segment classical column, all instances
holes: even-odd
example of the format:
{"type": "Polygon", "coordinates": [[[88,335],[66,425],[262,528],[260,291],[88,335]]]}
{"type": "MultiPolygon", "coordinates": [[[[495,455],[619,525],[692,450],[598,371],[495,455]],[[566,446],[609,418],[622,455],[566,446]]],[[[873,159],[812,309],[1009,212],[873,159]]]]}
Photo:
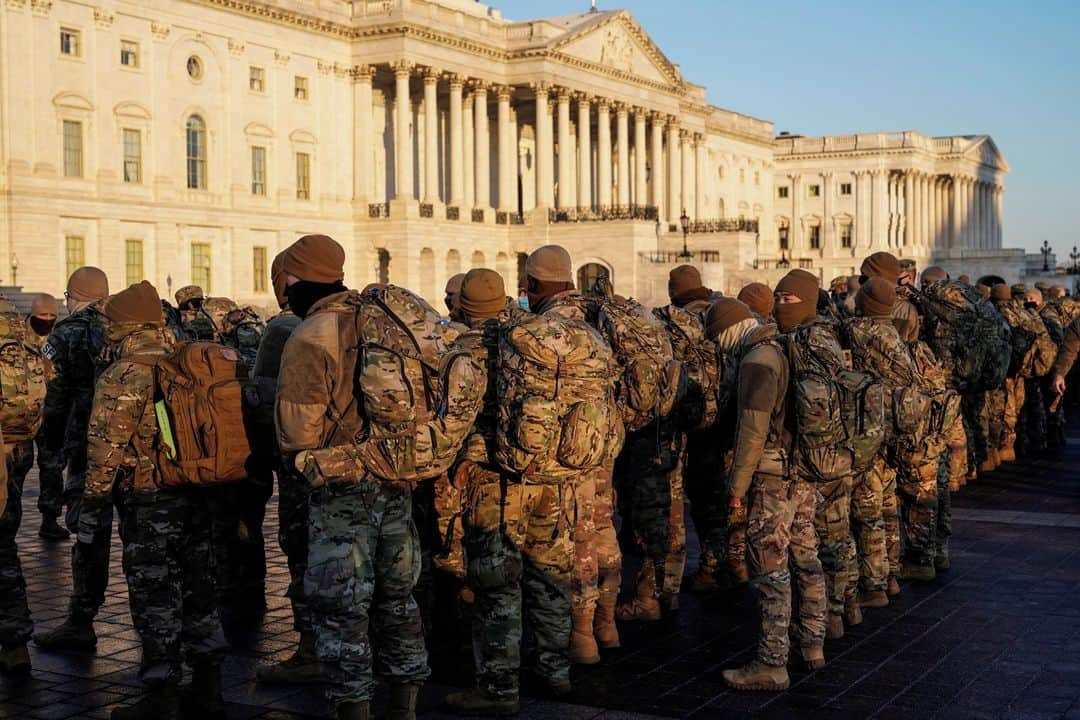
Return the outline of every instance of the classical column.
{"type": "MultiPolygon", "coordinates": [[[[372,130],[372,86],[373,68],[366,65],[359,65],[353,71],[354,85],[353,91],[355,120],[354,127],[354,165],[353,192],[354,198],[362,202],[371,201],[373,192],[372,149],[373,145],[372,130]]],[[[366,207],[362,210],[366,213],[366,207]]]]}
{"type": "Polygon", "coordinates": [[[920,210],[920,225],[918,229],[919,237],[919,247],[924,248],[929,245],[929,219],[930,215],[929,192],[929,177],[924,173],[920,172],[918,180],[918,186],[920,210]]]}
{"type": "Polygon", "coordinates": [[[463,146],[464,141],[463,114],[463,82],[461,76],[451,73],[449,80],[450,174],[450,193],[449,204],[456,207],[460,207],[464,199],[463,191],[464,187],[463,146]]]}
{"type": "Polygon", "coordinates": [[[474,144],[475,166],[475,183],[476,191],[475,206],[481,208],[491,207],[490,174],[490,138],[487,96],[487,84],[481,81],[475,83],[474,100],[474,124],[475,140],[474,144]]]}
{"type": "Polygon", "coordinates": [[[641,208],[649,204],[647,188],[646,112],[643,108],[635,107],[634,112],[634,203],[641,208]]]}
{"type": "Polygon", "coordinates": [[[694,139],[695,157],[695,178],[694,182],[695,192],[695,216],[699,219],[706,219],[709,215],[706,208],[705,191],[706,148],[704,135],[696,134],[694,139]]]}
{"type": "Polygon", "coordinates": [[[962,248],[969,249],[974,247],[973,239],[974,235],[972,227],[972,190],[973,180],[965,175],[962,179],[962,207],[961,228],[962,248]]]}
{"type": "Polygon", "coordinates": [[[682,209],[681,204],[682,186],[681,159],[679,128],[677,124],[677,120],[673,115],[667,118],[668,124],[668,170],[667,174],[668,192],[667,220],[671,223],[675,222],[681,215],[682,209]]]}
{"type": "Polygon", "coordinates": [[[396,142],[395,153],[395,199],[413,199],[412,146],[412,124],[410,94],[410,79],[413,63],[406,61],[399,61],[392,64],[395,75],[395,138],[396,142]]]}
{"type": "Polygon", "coordinates": [[[475,150],[474,109],[475,99],[472,92],[463,98],[462,117],[462,131],[463,139],[462,146],[463,168],[463,203],[466,213],[475,206],[476,201],[475,184],[475,150]]]}
{"type": "Polygon", "coordinates": [[[960,186],[960,177],[954,174],[949,176],[949,204],[950,206],[947,247],[952,248],[960,247],[960,237],[961,219],[962,213],[961,208],[962,196],[960,186]]]}
{"type": "Polygon", "coordinates": [[[517,173],[515,168],[517,153],[513,141],[513,128],[511,123],[510,102],[512,89],[507,86],[498,86],[496,91],[497,97],[498,180],[498,209],[509,212],[516,210],[516,189],[517,173]]]}
{"type": "Polygon", "coordinates": [[[616,137],[618,161],[616,180],[616,201],[617,205],[624,208],[630,204],[630,155],[629,144],[628,107],[623,103],[617,103],[616,108],[616,137]]]}
{"type": "Polygon", "coordinates": [[[592,184],[591,101],[585,94],[577,94],[578,108],[577,136],[578,144],[578,167],[577,204],[579,209],[586,210],[592,208],[592,184]]]}
{"type": "Polygon", "coordinates": [[[558,175],[559,189],[557,203],[558,209],[569,209],[575,206],[575,199],[570,196],[569,189],[571,185],[570,177],[574,170],[574,152],[571,147],[570,124],[570,95],[566,89],[560,88],[558,92],[557,102],[558,124],[558,175]]]}
{"type": "Polygon", "coordinates": [[[608,100],[601,98],[598,102],[597,151],[597,203],[602,209],[611,207],[612,189],[612,158],[610,105],[608,100]]]}
{"type": "Polygon", "coordinates": [[[994,210],[995,216],[995,248],[999,249],[1003,247],[1003,196],[1004,188],[1001,186],[995,186],[994,210]]]}
{"type": "Polygon", "coordinates": [[[651,204],[657,208],[657,218],[661,221],[666,220],[664,167],[663,142],[663,126],[664,116],[658,113],[650,113],[651,125],[651,191],[650,198],[651,204]]]}
{"type": "Polygon", "coordinates": [[[532,85],[536,98],[536,138],[537,142],[536,151],[536,203],[539,208],[551,208],[554,204],[554,188],[553,165],[554,159],[552,119],[549,107],[550,86],[545,83],[536,83],[532,85]]]}
{"type": "Polygon", "coordinates": [[[937,247],[940,221],[940,185],[938,176],[931,175],[929,183],[930,203],[929,226],[929,232],[927,242],[929,248],[933,248],[937,247]]]}
{"type": "Polygon", "coordinates": [[[425,125],[425,168],[424,201],[428,203],[438,202],[439,198],[438,127],[438,107],[437,92],[438,72],[431,68],[427,68],[424,73],[424,103],[425,125]]]}
{"type": "Polygon", "coordinates": [[[984,246],[987,249],[992,248],[992,208],[991,187],[990,183],[982,182],[983,224],[984,246]]]}
{"type": "Polygon", "coordinates": [[[884,244],[887,233],[887,186],[888,170],[878,169],[872,171],[873,187],[872,191],[873,203],[872,230],[873,242],[884,244]]]}
{"type": "Polygon", "coordinates": [[[904,196],[903,194],[904,234],[903,244],[906,248],[911,246],[915,243],[914,232],[915,225],[914,218],[915,213],[914,190],[914,171],[908,171],[904,172],[904,196]]]}
{"type": "Polygon", "coordinates": [[[692,142],[693,133],[683,129],[680,133],[680,141],[682,176],[682,190],[680,208],[693,220],[697,219],[695,212],[693,197],[694,197],[694,164],[692,142]]]}
{"type": "Polygon", "coordinates": [[[802,224],[800,216],[801,194],[801,174],[792,174],[787,176],[790,182],[790,192],[792,212],[789,228],[788,247],[788,258],[794,257],[796,251],[802,251],[802,224]]]}
{"type": "Polygon", "coordinates": [[[871,213],[869,200],[870,190],[870,178],[868,172],[864,170],[859,170],[854,173],[856,178],[855,189],[856,195],[855,234],[852,244],[856,247],[870,247],[870,219],[871,213]]]}
{"type": "Polygon", "coordinates": [[[828,249],[829,253],[834,250],[833,243],[833,219],[832,217],[834,209],[833,190],[834,186],[833,179],[834,177],[832,172],[822,172],[822,193],[823,203],[821,249],[828,249]]]}

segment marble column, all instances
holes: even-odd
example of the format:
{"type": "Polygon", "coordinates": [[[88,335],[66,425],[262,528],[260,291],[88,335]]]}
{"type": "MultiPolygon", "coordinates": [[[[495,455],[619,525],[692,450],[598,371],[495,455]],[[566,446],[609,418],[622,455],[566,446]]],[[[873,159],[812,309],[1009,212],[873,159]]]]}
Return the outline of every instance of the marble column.
{"type": "Polygon", "coordinates": [[[666,219],[665,184],[664,176],[663,131],[664,116],[658,113],[651,113],[651,191],[650,198],[651,204],[657,208],[658,218],[662,223],[666,219]]]}
{"type": "Polygon", "coordinates": [[[513,139],[514,134],[511,118],[510,101],[512,90],[509,86],[498,86],[497,91],[497,129],[498,151],[498,210],[509,212],[517,210],[516,188],[517,184],[517,173],[516,169],[517,153],[513,139]]]}
{"type": "Polygon", "coordinates": [[[873,199],[872,234],[874,243],[884,244],[887,234],[887,183],[889,171],[881,169],[871,171],[873,184],[872,193],[873,199]]]}
{"type": "Polygon", "coordinates": [[[1003,195],[1004,189],[1000,186],[995,186],[994,202],[995,224],[995,248],[999,249],[1003,247],[1003,195]]]}
{"type": "Polygon", "coordinates": [[[475,140],[474,144],[475,166],[475,183],[476,191],[475,206],[479,208],[491,208],[490,171],[490,137],[487,93],[488,85],[478,81],[475,86],[474,97],[474,124],[475,140]]]}
{"type": "Polygon", "coordinates": [[[598,108],[597,139],[597,202],[600,208],[610,208],[612,199],[612,153],[610,104],[608,100],[602,98],[597,101],[598,108]]]}
{"type": "MultiPolygon", "coordinates": [[[[463,139],[462,146],[463,168],[463,192],[462,196],[464,209],[466,215],[476,204],[475,181],[475,145],[474,112],[475,99],[472,92],[463,98],[462,117],[462,131],[463,139]]],[[[468,220],[467,216],[461,219],[468,220]]]]}
{"type": "Polygon", "coordinates": [[[871,214],[870,203],[870,177],[868,171],[864,170],[855,171],[856,213],[853,246],[866,248],[870,246],[870,218],[871,214]]]}
{"type": "Polygon", "coordinates": [[[639,207],[643,207],[649,204],[647,182],[646,118],[646,111],[638,106],[634,111],[634,204],[639,207]]]}
{"type": "Polygon", "coordinates": [[[680,142],[682,173],[682,190],[680,208],[693,220],[697,219],[694,206],[694,164],[692,142],[692,133],[683,129],[680,133],[680,142]]]}
{"type": "Polygon", "coordinates": [[[983,215],[984,237],[984,248],[989,249],[993,248],[992,236],[993,232],[992,225],[993,216],[992,207],[992,203],[991,184],[983,182],[982,186],[983,202],[984,211],[983,215]]]}
{"type": "Polygon", "coordinates": [[[921,222],[919,230],[919,248],[926,248],[929,244],[930,211],[929,179],[926,174],[920,172],[919,179],[919,188],[921,212],[920,217],[921,222]]]}
{"type": "Polygon", "coordinates": [[[705,180],[706,160],[706,148],[704,135],[696,134],[694,138],[695,160],[695,178],[694,182],[695,192],[695,218],[700,219],[707,219],[709,215],[706,205],[706,184],[705,180]]]}
{"type": "MultiPolygon", "coordinates": [[[[354,68],[354,112],[355,116],[354,133],[354,165],[353,194],[355,199],[361,202],[370,202],[374,191],[373,183],[372,154],[373,139],[372,134],[372,87],[373,67],[362,65],[354,68]]],[[[362,212],[367,212],[365,207],[362,212]]]]}
{"type": "Polygon", "coordinates": [[[392,64],[395,76],[395,114],[394,118],[395,128],[395,199],[413,199],[412,144],[412,118],[410,94],[410,80],[413,64],[404,60],[392,64]]]}
{"type": "Polygon", "coordinates": [[[947,233],[948,237],[947,247],[952,248],[960,247],[961,210],[962,196],[960,188],[960,177],[954,174],[949,176],[949,184],[948,197],[950,209],[949,217],[949,221],[947,233]]]}
{"type": "Polygon", "coordinates": [[[577,137],[578,143],[578,162],[577,205],[580,210],[588,210],[592,208],[592,154],[591,131],[591,101],[584,93],[577,96],[578,108],[577,137]]]}
{"type": "Polygon", "coordinates": [[[428,67],[424,74],[424,98],[425,130],[424,141],[425,162],[424,191],[423,195],[425,203],[435,203],[439,201],[438,122],[438,105],[437,92],[438,72],[428,67]]]}
{"type": "Polygon", "coordinates": [[[914,220],[916,213],[914,195],[915,197],[914,184],[914,171],[908,171],[904,173],[904,197],[903,201],[904,213],[904,234],[903,245],[906,247],[911,247],[915,241],[914,235],[916,224],[914,220]]]}
{"type": "Polygon", "coordinates": [[[675,116],[668,116],[668,140],[667,144],[668,162],[667,182],[668,188],[667,218],[668,222],[677,224],[677,220],[681,217],[682,176],[681,169],[681,155],[679,129],[675,116]]]}
{"type": "Polygon", "coordinates": [[[621,208],[626,208],[630,203],[630,155],[628,107],[623,103],[617,103],[616,108],[616,145],[617,151],[616,196],[616,204],[621,208]]]}
{"type": "Polygon", "coordinates": [[[460,207],[464,200],[464,183],[463,150],[464,135],[463,120],[463,82],[461,76],[452,73],[449,79],[450,183],[450,193],[449,204],[456,207],[460,207]]]}
{"type": "Polygon", "coordinates": [[[802,194],[801,174],[792,174],[787,176],[790,182],[790,192],[792,212],[789,228],[788,247],[788,259],[794,258],[796,251],[802,251],[802,223],[800,215],[802,194]]]}
{"type": "Polygon", "coordinates": [[[567,90],[560,88],[557,97],[558,149],[558,176],[559,190],[557,200],[557,207],[564,210],[573,208],[576,204],[576,199],[571,197],[570,190],[572,186],[571,175],[575,170],[574,163],[575,154],[571,146],[570,121],[570,95],[567,90]]]}
{"type": "Polygon", "coordinates": [[[833,241],[833,221],[832,217],[834,210],[834,177],[832,172],[824,172],[822,175],[822,191],[823,209],[821,225],[821,248],[830,252],[834,250],[833,241]]]}
{"type": "Polygon", "coordinates": [[[553,165],[554,159],[552,118],[549,107],[549,99],[550,87],[544,83],[538,83],[533,85],[536,97],[536,138],[537,142],[536,157],[536,202],[538,207],[551,208],[554,203],[554,188],[553,165]]]}

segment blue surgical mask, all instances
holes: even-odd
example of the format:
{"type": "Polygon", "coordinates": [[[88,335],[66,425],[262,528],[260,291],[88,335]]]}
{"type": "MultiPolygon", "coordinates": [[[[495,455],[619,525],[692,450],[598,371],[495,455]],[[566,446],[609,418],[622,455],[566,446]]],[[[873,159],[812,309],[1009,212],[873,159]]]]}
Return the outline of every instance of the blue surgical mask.
{"type": "Polygon", "coordinates": [[[523,310],[528,312],[530,309],[529,301],[527,296],[523,297],[519,297],[518,300],[519,307],[523,310]]]}

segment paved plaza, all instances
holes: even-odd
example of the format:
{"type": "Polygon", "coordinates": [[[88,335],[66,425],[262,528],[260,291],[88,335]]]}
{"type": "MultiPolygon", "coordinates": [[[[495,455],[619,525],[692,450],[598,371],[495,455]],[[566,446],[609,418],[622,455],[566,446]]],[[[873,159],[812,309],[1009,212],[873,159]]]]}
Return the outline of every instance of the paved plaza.
{"type": "MultiPolygon", "coordinates": [[[[952,569],[927,586],[907,585],[889,608],[867,612],[865,623],[826,647],[828,665],[810,674],[793,664],[791,690],[774,694],[738,694],[725,689],[720,672],[752,657],[755,629],[747,613],[684,594],[679,617],[646,626],[622,626],[624,648],[607,656],[600,666],[574,669],[575,693],[562,703],[525,699],[522,717],[563,719],[663,717],[866,718],[1012,718],[1028,720],[1080,719],[1080,429],[1073,425],[1069,446],[1058,455],[1008,466],[956,496],[952,569]]],[[[117,542],[114,546],[113,579],[98,624],[99,642],[96,655],[43,653],[32,647],[34,674],[22,684],[0,679],[0,718],[107,718],[111,708],[140,694],[138,641],[130,622],[117,542]]],[[[224,666],[229,719],[295,720],[328,716],[319,690],[259,686],[253,681],[256,666],[288,654],[295,639],[284,591],[287,577],[284,559],[270,539],[269,610],[262,628],[254,633],[229,633],[234,647],[224,666]]],[[[20,546],[34,620],[40,630],[62,621],[70,588],[69,542],[49,543],[37,539],[36,480],[32,474],[23,500],[26,511],[20,546]]],[[[450,687],[469,685],[471,662],[465,651],[438,671],[421,696],[421,710],[426,717],[442,717],[437,706],[450,687]]],[[[276,509],[269,511],[268,538],[274,538],[276,509]]]]}

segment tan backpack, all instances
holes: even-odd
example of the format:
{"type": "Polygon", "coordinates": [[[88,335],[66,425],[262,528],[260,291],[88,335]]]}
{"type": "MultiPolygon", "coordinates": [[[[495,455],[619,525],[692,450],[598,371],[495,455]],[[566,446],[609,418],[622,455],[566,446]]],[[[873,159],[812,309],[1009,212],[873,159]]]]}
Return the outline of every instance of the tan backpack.
{"type": "Polygon", "coordinates": [[[28,339],[27,326],[12,304],[5,299],[0,298],[0,423],[5,441],[9,443],[33,440],[41,426],[47,384],[53,374],[52,364],[43,357],[39,347],[28,339]]]}
{"type": "Polygon", "coordinates": [[[721,387],[723,375],[720,356],[714,342],[706,338],[702,315],[672,305],[653,310],[654,315],[664,323],[669,335],[674,357],[683,363],[686,373],[686,390],[684,399],[680,404],[684,427],[691,430],[702,430],[710,428],[717,422],[720,413],[721,397],[721,387]]]}

